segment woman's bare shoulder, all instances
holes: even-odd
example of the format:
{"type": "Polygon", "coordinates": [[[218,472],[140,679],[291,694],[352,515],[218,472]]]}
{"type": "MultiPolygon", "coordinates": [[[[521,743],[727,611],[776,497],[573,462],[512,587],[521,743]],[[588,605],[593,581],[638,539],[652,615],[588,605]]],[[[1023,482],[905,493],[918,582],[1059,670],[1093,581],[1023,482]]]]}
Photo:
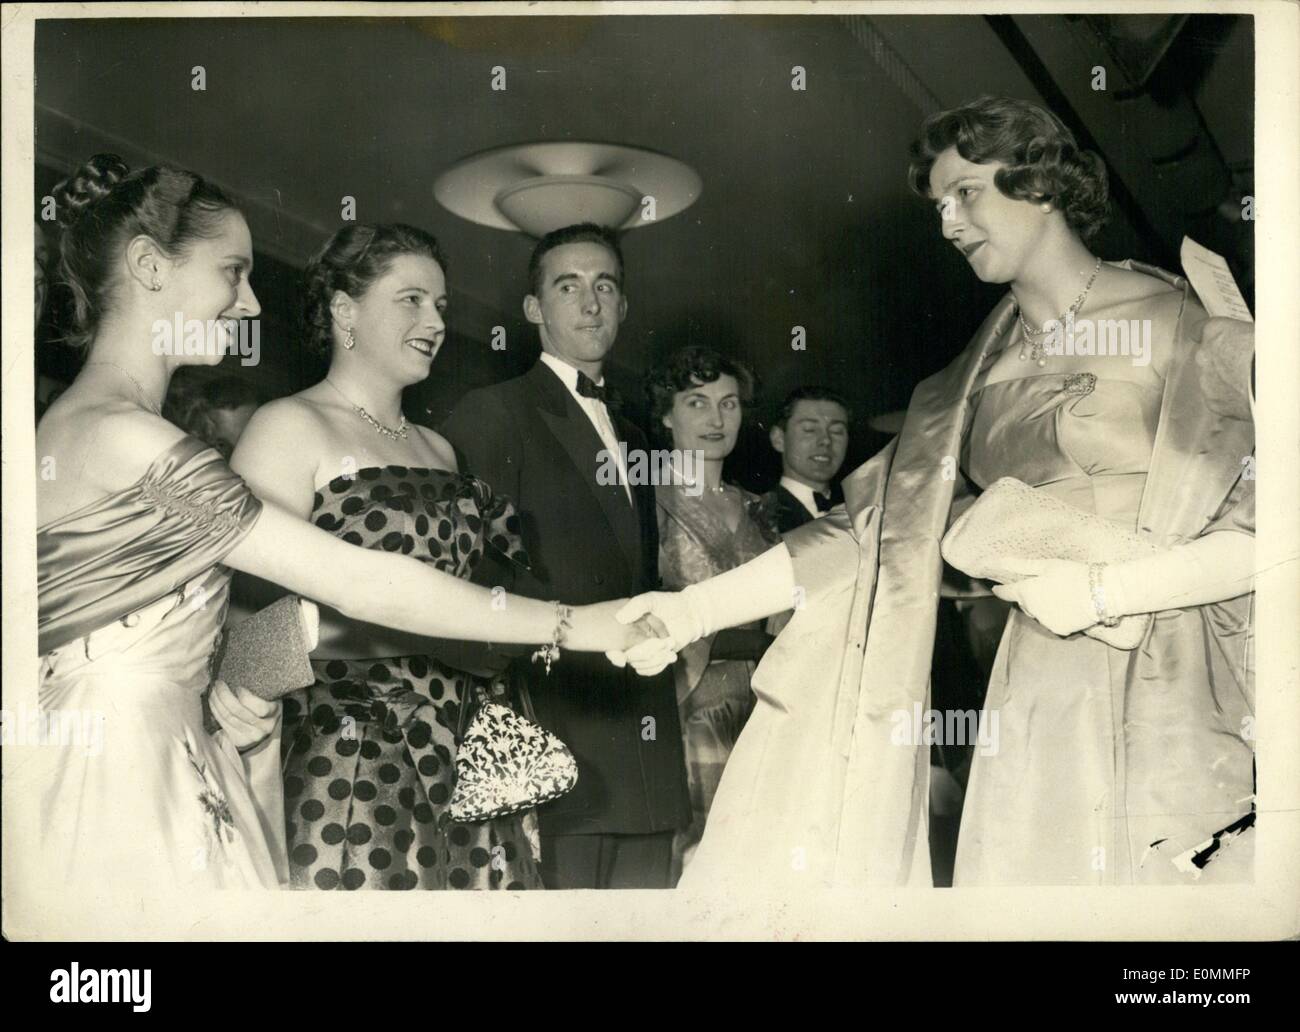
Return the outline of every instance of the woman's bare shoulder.
{"type": "Polygon", "coordinates": [[[454,447],[445,437],[430,428],[420,426],[416,427],[422,440],[437,457],[438,461],[437,466],[454,472],[458,471],[458,461],[454,447]]]}
{"type": "Polygon", "coordinates": [[[335,424],[325,406],[312,396],[302,393],[273,400],[260,406],[254,413],[240,438],[237,451],[272,450],[278,454],[291,454],[305,462],[332,448],[336,435],[335,424]]]}
{"type": "Polygon", "coordinates": [[[251,418],[246,432],[256,427],[259,432],[275,434],[306,431],[319,433],[328,429],[329,420],[320,403],[312,393],[302,392],[273,400],[260,406],[251,418]]]}
{"type": "Polygon", "coordinates": [[[157,415],[128,402],[87,400],[65,394],[49,409],[42,420],[36,436],[40,522],[45,523],[105,495],[114,494],[139,482],[161,455],[188,436],[181,429],[157,415]]]}
{"type": "Polygon", "coordinates": [[[323,457],[336,451],[335,436],[330,419],[313,398],[299,394],[280,398],[262,405],[254,413],[240,437],[231,461],[232,468],[262,493],[278,490],[292,483],[312,483],[323,457]]]}

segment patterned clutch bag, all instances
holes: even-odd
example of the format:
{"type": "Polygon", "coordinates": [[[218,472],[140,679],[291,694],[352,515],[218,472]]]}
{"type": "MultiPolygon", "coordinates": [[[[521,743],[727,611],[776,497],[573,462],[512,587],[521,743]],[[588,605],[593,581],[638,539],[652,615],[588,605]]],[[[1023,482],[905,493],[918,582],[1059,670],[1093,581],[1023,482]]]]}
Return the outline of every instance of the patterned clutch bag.
{"type": "Polygon", "coordinates": [[[566,793],[576,785],[578,777],[576,760],[567,746],[554,735],[502,704],[486,700],[470,722],[460,745],[456,763],[456,784],[449,806],[450,817],[459,822],[479,822],[506,815],[542,804],[566,793]]]}
{"type": "MultiPolygon", "coordinates": [[[[951,565],[974,578],[1010,583],[1022,578],[998,566],[998,559],[1061,559],[1087,563],[1115,563],[1148,556],[1158,551],[1155,545],[1103,518],[1080,510],[1014,478],[1006,477],[994,482],[952,526],[941,541],[942,557],[951,565]]],[[[1132,650],[1142,642],[1153,614],[1124,616],[1114,628],[1095,625],[1085,630],[1086,634],[1119,649],[1132,650]]]]}

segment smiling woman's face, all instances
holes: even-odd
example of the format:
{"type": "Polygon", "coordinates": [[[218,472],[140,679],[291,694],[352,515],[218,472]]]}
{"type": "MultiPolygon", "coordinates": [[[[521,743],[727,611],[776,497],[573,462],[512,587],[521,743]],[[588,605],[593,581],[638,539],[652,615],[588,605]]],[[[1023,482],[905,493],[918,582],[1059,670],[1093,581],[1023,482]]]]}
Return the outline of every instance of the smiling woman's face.
{"type": "Polygon", "coordinates": [[[1038,247],[1050,223],[1035,203],[1006,197],[993,181],[996,173],[1005,166],[1001,162],[975,163],[962,158],[953,146],[937,157],[930,173],[930,195],[940,216],[943,236],[962,251],[975,274],[986,283],[1008,283],[1019,279],[1032,265],[1038,247]]]}
{"type": "Polygon", "coordinates": [[[439,264],[427,255],[406,253],[395,256],[384,273],[373,282],[357,302],[354,327],[357,353],[369,363],[385,370],[395,381],[404,385],[421,382],[429,375],[431,364],[446,336],[445,314],[448,302],[445,276],[439,264]]]}
{"type": "Polygon", "coordinates": [[[742,417],[742,405],[739,386],[735,377],[723,373],[711,383],[696,385],[675,394],[671,410],[663,418],[663,425],[671,431],[674,450],[702,452],[704,460],[723,460],[734,450],[742,417]]]}
{"type": "Polygon", "coordinates": [[[220,347],[186,359],[187,364],[215,365],[234,349],[239,320],[257,317],[261,307],[248,280],[253,267],[253,248],[246,220],[237,210],[226,210],[216,218],[214,234],[193,241],[173,266],[167,294],[161,295],[165,306],[169,299],[182,298],[184,320],[199,320],[204,327],[218,325],[220,347]]]}

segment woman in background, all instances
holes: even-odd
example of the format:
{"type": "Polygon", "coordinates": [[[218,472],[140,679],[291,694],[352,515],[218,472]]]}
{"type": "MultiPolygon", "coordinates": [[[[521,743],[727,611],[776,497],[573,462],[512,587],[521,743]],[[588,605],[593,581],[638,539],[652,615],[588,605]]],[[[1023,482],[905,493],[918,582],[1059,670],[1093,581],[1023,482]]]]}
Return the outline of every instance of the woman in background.
{"type": "MultiPolygon", "coordinates": [[[[134,894],[179,888],[274,887],[286,878],[279,738],[280,706],[216,682],[210,704],[223,729],[209,736],[201,709],[224,613],[231,569],[249,572],[362,619],[420,634],[538,644],[555,639],[560,610],[546,603],[511,597],[502,609],[487,591],[403,557],[357,549],[255,497],[214,450],[161,417],[161,404],[177,367],[218,361],[221,355],[185,355],[183,347],[155,349],[155,323],[198,320],[220,336],[261,310],[249,282],[253,259],[251,236],[242,215],[220,190],[192,172],[157,166],[132,172],[114,155],[97,155],[55,191],[64,232],[60,271],[76,303],[76,339],[87,352],[82,371],[41,420],[36,436],[37,564],[40,710],[49,715],[72,713],[102,717],[102,750],[52,746],[33,751],[39,794],[38,872],[59,890],[134,894]]],[[[574,609],[566,642],[573,649],[621,649],[628,640],[606,605],[574,609]]]]}
{"type": "MultiPolygon", "coordinates": [[[[402,412],[402,389],[426,380],[446,335],[446,262],[434,237],[409,225],[346,225],[311,260],[305,274],[305,327],[308,346],[331,359],[325,379],[295,395],[269,403],[254,416],[232,462],[256,492],[354,546],[415,557],[432,568],[466,579],[487,548],[509,561],[527,564],[514,507],[482,481],[458,471],[455,454],[445,439],[430,429],[408,423],[402,412]]],[[[539,889],[533,810],[477,824],[455,824],[449,814],[459,734],[470,709],[494,692],[488,670],[477,675],[454,665],[453,645],[324,614],[321,645],[313,652],[314,686],[285,700],[284,765],[289,853],[295,887],[397,889],[539,889]]],[[[459,663],[474,661],[461,645],[459,663]]]]}
{"type": "MultiPolygon", "coordinates": [[[[653,427],[671,439],[675,467],[670,482],[657,484],[655,491],[659,532],[659,569],[665,589],[678,590],[747,562],[781,540],[765,515],[761,498],[723,480],[723,464],[736,445],[745,407],[752,399],[754,377],[744,365],[709,349],[687,346],[650,371],[646,380],[653,427]]],[[[682,649],[674,669],[692,806],[692,823],[674,837],[673,883],[693,856],[725,765],[755,702],[749,678],[771,639],[758,623],[717,632],[682,649]]]]}

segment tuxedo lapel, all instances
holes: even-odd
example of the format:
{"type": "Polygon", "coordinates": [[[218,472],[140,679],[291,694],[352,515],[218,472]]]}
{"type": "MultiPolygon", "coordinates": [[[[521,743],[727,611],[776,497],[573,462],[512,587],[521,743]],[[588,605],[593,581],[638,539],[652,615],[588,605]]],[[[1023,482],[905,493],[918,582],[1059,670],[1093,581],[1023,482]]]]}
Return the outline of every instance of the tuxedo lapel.
{"type": "MultiPolygon", "coordinates": [[[[539,362],[526,376],[537,397],[539,415],[543,424],[561,446],[593,497],[620,546],[629,570],[638,579],[641,573],[640,518],[621,482],[603,483],[597,481],[597,472],[607,464],[601,461],[601,453],[607,449],[588,417],[557,376],[539,362]]],[[[617,421],[616,430],[626,440],[617,421]]]]}
{"type": "Polygon", "coordinates": [[[783,533],[801,526],[814,518],[805,507],[801,501],[782,485],[778,484],[776,491],[778,512],[779,530],[783,533]]]}
{"type": "MultiPolygon", "coordinates": [[[[638,540],[632,543],[637,555],[635,574],[640,578],[647,575],[654,584],[658,584],[658,530],[656,506],[656,490],[653,482],[648,481],[629,485],[634,502],[635,514],[639,524],[638,540]]],[[[619,439],[626,442],[630,452],[638,449],[648,454],[650,446],[644,434],[636,425],[620,416],[614,416],[613,420],[619,439]]],[[[656,468],[652,464],[646,468],[656,468]]]]}

